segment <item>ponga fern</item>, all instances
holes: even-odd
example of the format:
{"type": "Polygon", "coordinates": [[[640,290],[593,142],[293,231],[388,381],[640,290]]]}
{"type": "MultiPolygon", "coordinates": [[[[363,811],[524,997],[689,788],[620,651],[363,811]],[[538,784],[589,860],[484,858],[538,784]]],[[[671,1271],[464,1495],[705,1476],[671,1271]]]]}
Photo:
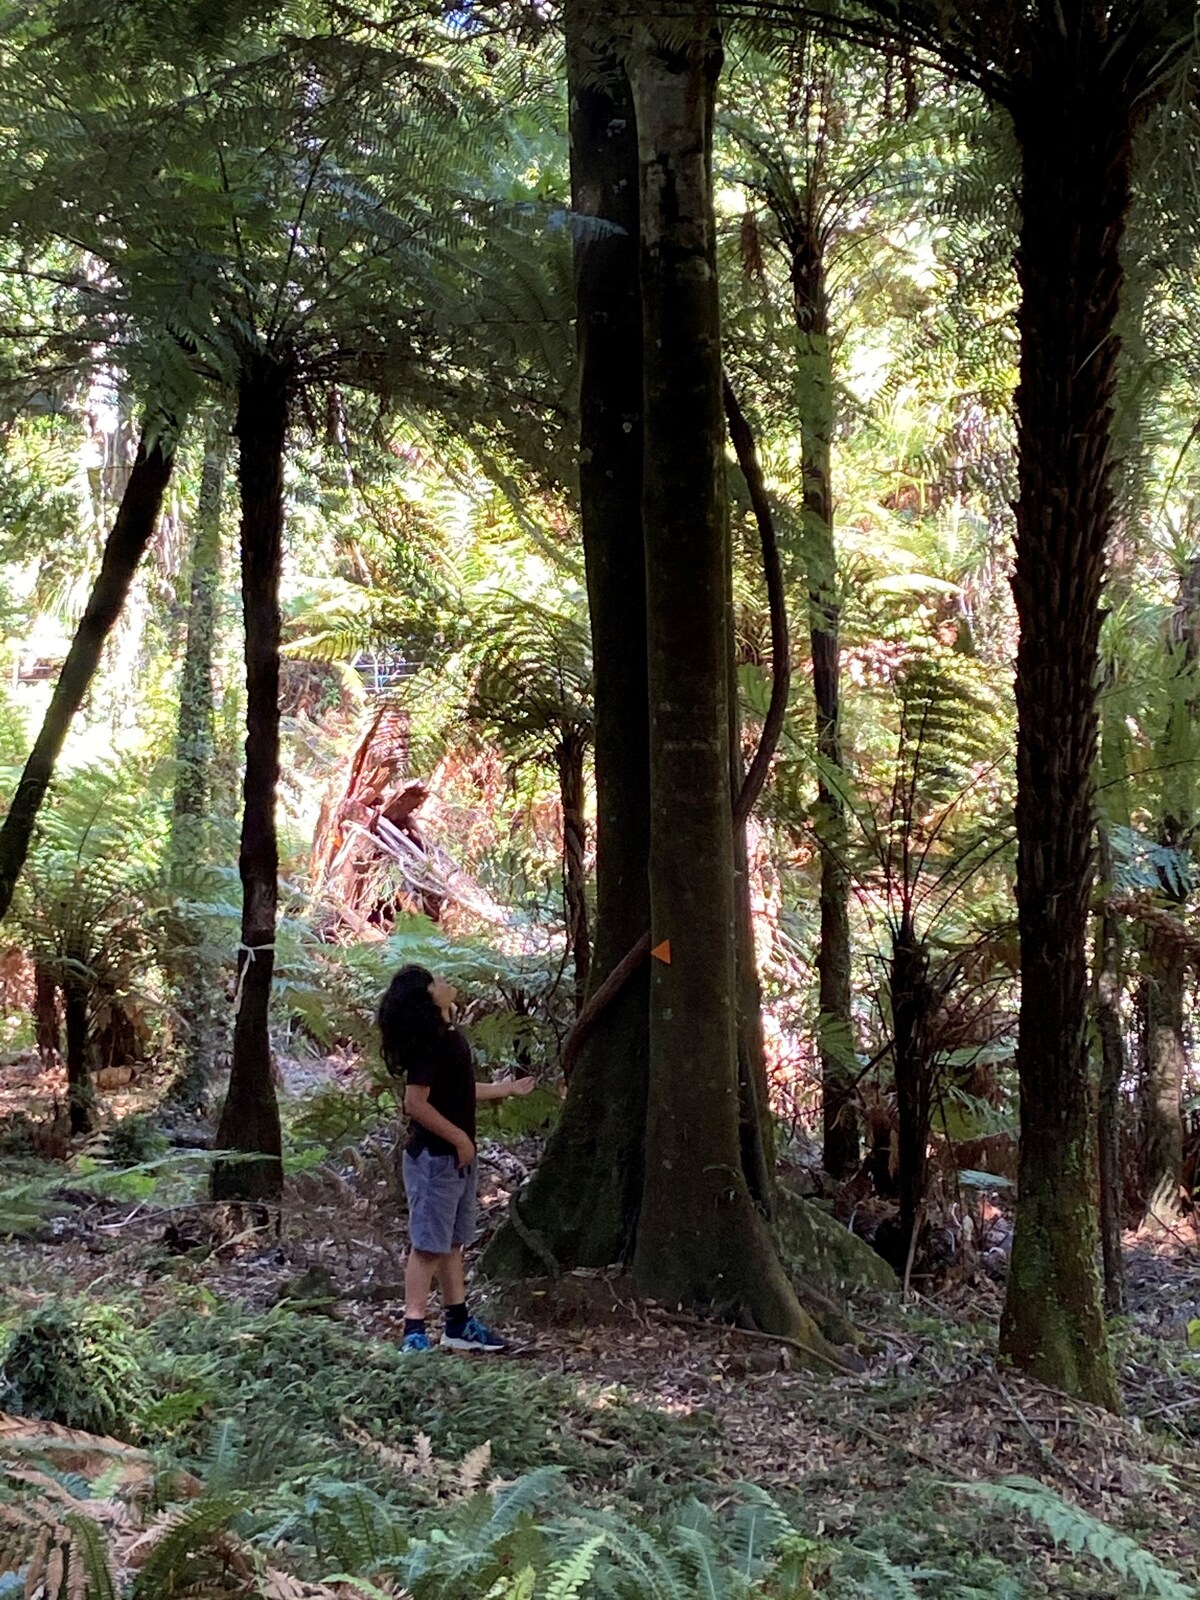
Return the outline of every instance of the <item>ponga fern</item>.
{"type": "Polygon", "coordinates": [[[1133,1539],[1060,1497],[1035,1479],[1013,1475],[998,1482],[960,1485],[963,1492],[973,1495],[992,1507],[1024,1517],[1043,1527],[1055,1542],[1076,1554],[1086,1553],[1116,1572],[1125,1581],[1136,1585],[1139,1593],[1156,1595],[1161,1600],[1196,1600],[1196,1589],[1186,1584],[1133,1539]]]}

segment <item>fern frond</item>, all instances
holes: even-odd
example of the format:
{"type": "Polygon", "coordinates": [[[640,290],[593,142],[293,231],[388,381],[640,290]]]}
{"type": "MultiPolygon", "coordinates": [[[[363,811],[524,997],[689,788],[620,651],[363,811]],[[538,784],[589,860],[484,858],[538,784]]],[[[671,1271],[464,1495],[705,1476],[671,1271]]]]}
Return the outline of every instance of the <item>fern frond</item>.
{"type": "Polygon", "coordinates": [[[996,1508],[1027,1518],[1043,1528],[1058,1545],[1064,1546],[1074,1554],[1088,1553],[1101,1564],[1116,1571],[1123,1580],[1136,1584],[1141,1594],[1153,1594],[1160,1600],[1195,1600],[1195,1591],[1135,1540],[1056,1494],[1036,1479],[1015,1475],[992,1483],[962,1484],[960,1490],[996,1508]]]}

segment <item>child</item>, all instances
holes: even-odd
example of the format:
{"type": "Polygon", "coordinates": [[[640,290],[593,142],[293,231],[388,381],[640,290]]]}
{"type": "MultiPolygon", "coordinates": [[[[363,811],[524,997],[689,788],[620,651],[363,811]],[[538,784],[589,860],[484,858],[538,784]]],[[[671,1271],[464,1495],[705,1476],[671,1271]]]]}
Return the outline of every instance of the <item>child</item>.
{"type": "Polygon", "coordinates": [[[407,1078],[403,1105],[411,1124],[403,1156],[403,1178],[408,1203],[411,1246],[405,1270],[406,1304],[403,1353],[426,1351],[433,1347],[426,1331],[427,1303],[434,1276],[439,1279],[444,1311],[443,1347],[462,1350],[499,1351],[505,1342],[467,1313],[463,1250],[474,1239],[477,1173],[475,1148],[476,1102],[527,1094],[535,1086],[532,1076],[500,1083],[476,1083],[468,1041],[452,1022],[456,988],[421,967],[410,964],[396,973],[381,1003],[378,1016],[385,1064],[393,1075],[407,1078]]]}

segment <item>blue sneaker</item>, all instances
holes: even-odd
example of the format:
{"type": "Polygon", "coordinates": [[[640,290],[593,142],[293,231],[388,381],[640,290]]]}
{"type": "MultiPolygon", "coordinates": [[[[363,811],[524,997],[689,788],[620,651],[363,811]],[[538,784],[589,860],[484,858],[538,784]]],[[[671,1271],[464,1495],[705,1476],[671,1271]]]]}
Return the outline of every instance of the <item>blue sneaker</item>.
{"type": "Polygon", "coordinates": [[[461,1333],[454,1337],[444,1331],[440,1342],[442,1347],[462,1351],[498,1352],[507,1348],[506,1341],[495,1334],[474,1317],[469,1317],[461,1333]]]}
{"type": "Polygon", "coordinates": [[[434,1347],[426,1331],[414,1331],[405,1336],[401,1346],[401,1353],[405,1355],[430,1351],[434,1347]]]}

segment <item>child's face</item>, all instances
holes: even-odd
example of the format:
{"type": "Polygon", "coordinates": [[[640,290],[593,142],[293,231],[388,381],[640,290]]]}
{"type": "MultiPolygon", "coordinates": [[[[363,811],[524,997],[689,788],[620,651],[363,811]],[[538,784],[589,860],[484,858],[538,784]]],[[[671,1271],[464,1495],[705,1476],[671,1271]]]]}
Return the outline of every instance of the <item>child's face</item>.
{"type": "Polygon", "coordinates": [[[436,977],[430,983],[428,991],[433,1002],[440,1012],[445,1021],[449,1022],[452,1018],[454,1005],[457,998],[457,991],[455,987],[444,979],[436,977]]]}

